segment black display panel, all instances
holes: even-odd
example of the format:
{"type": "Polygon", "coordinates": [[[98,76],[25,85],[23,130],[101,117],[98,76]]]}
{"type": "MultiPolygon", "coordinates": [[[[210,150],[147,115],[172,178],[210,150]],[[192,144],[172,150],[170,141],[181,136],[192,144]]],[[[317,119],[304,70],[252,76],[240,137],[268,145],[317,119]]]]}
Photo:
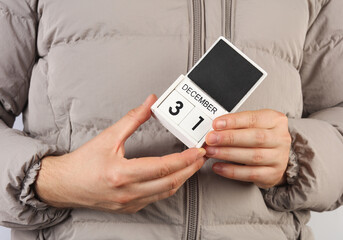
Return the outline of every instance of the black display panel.
{"type": "Polygon", "coordinates": [[[188,75],[189,78],[223,107],[229,112],[233,109],[263,75],[264,74],[224,41],[221,38],[218,42],[193,70],[188,75]]]}

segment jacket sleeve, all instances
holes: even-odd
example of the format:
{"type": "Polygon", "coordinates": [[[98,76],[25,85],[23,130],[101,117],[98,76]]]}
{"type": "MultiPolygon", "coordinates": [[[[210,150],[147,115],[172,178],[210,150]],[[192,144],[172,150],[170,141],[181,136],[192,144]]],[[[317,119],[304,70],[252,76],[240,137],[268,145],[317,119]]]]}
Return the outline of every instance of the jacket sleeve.
{"type": "Polygon", "coordinates": [[[40,159],[46,155],[55,153],[55,147],[43,143],[28,136],[23,132],[12,129],[15,118],[22,112],[27,102],[29,86],[29,81],[32,69],[36,59],[36,30],[38,23],[37,17],[35,13],[36,4],[37,0],[0,0],[0,166],[0,225],[25,230],[29,230],[45,228],[58,223],[63,220],[68,216],[68,210],[55,209],[48,206],[36,198],[33,189],[33,184],[40,168],[40,159]]]}
{"type": "Polygon", "coordinates": [[[306,38],[302,66],[300,72],[302,80],[304,107],[304,119],[289,119],[289,128],[292,138],[292,147],[295,157],[293,164],[293,174],[295,178],[293,183],[280,187],[269,189],[264,195],[267,205],[276,210],[282,211],[305,210],[321,211],[332,210],[342,205],[343,197],[343,77],[343,0],[324,0],[322,6],[310,6],[311,11],[319,11],[309,22],[310,26],[306,38]]]}

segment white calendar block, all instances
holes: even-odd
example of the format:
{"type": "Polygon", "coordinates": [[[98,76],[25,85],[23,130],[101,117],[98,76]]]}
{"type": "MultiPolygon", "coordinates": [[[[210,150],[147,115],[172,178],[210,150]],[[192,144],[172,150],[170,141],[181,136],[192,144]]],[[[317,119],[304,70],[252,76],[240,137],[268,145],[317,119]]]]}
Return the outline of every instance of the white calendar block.
{"type": "Polygon", "coordinates": [[[267,73],[224,37],[220,37],[208,50],[186,75],[181,75],[162,95],[153,105],[151,109],[154,117],[183,143],[189,147],[202,147],[205,142],[206,134],[212,130],[212,121],[216,118],[225,114],[236,112],[239,108],[266,77],[267,73]]]}
{"type": "Polygon", "coordinates": [[[159,107],[158,107],[161,112],[166,116],[177,124],[179,124],[191,111],[194,107],[194,105],[190,103],[187,99],[177,92],[176,91],[172,91],[169,96],[165,99],[159,107]]]}
{"type": "Polygon", "coordinates": [[[193,109],[180,124],[180,127],[193,138],[198,142],[200,141],[211,128],[212,126],[212,120],[204,113],[196,108],[193,108],[193,109]]]}

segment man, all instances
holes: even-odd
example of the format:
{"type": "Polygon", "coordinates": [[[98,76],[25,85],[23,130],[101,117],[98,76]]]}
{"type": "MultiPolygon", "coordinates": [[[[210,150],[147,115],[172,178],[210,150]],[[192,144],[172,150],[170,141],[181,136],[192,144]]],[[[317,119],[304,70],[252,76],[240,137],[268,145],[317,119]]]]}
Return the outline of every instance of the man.
{"type": "Polygon", "coordinates": [[[1,225],[13,228],[12,239],[313,239],[307,225],[310,210],[321,211],[337,208],[342,202],[343,109],[342,78],[342,1],[336,0],[257,1],[205,0],[90,1],[6,0],[0,3],[1,29],[0,85],[1,109],[0,134],[1,178],[1,225]],[[153,92],[160,95],[180,73],[186,73],[219,35],[224,35],[267,71],[269,75],[243,106],[240,113],[224,116],[214,121],[214,131],[207,135],[206,154],[210,159],[205,162],[205,149],[184,150],[184,146],[160,125],[150,117],[150,107],[156,99],[152,94],[137,108],[146,96],[153,92]],[[16,116],[23,111],[25,130],[21,132],[10,129],[16,116]]]}

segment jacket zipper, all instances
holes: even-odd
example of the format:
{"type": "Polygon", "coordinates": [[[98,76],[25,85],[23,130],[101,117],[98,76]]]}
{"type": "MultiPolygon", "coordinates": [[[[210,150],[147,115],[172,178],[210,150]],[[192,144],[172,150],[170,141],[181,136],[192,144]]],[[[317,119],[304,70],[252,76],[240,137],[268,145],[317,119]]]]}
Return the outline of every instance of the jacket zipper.
{"type": "MultiPolygon", "coordinates": [[[[196,172],[187,182],[186,186],[187,188],[188,212],[187,220],[188,220],[187,224],[186,239],[189,240],[195,240],[198,238],[199,204],[199,191],[198,176],[196,172]]],[[[193,55],[192,62],[194,66],[197,61],[201,58],[202,52],[202,5],[201,7],[202,1],[200,0],[192,0],[193,12],[193,55]]]]}
{"type": "MultiPolygon", "coordinates": [[[[198,239],[199,217],[199,192],[198,173],[195,173],[187,182],[186,186],[187,188],[188,209],[186,239],[189,240],[194,240],[198,239]]],[[[202,5],[201,7],[202,1],[200,0],[192,0],[193,12],[193,57],[192,61],[193,65],[201,58],[202,52],[202,5]]],[[[224,10],[225,30],[224,28],[226,38],[231,39],[231,20],[232,4],[232,0],[224,0],[224,10]]]]}
{"type": "Polygon", "coordinates": [[[187,183],[188,193],[188,215],[187,236],[186,240],[196,240],[197,238],[198,229],[199,199],[198,176],[196,172],[188,181],[187,183]]]}
{"type": "Polygon", "coordinates": [[[201,57],[202,52],[201,45],[202,23],[202,13],[201,0],[192,0],[193,2],[193,62],[193,66],[201,57]]]}
{"type": "Polygon", "coordinates": [[[232,41],[231,27],[232,23],[231,21],[232,5],[232,0],[224,0],[225,7],[224,8],[225,14],[224,12],[225,26],[225,37],[231,41],[232,41]]]}

